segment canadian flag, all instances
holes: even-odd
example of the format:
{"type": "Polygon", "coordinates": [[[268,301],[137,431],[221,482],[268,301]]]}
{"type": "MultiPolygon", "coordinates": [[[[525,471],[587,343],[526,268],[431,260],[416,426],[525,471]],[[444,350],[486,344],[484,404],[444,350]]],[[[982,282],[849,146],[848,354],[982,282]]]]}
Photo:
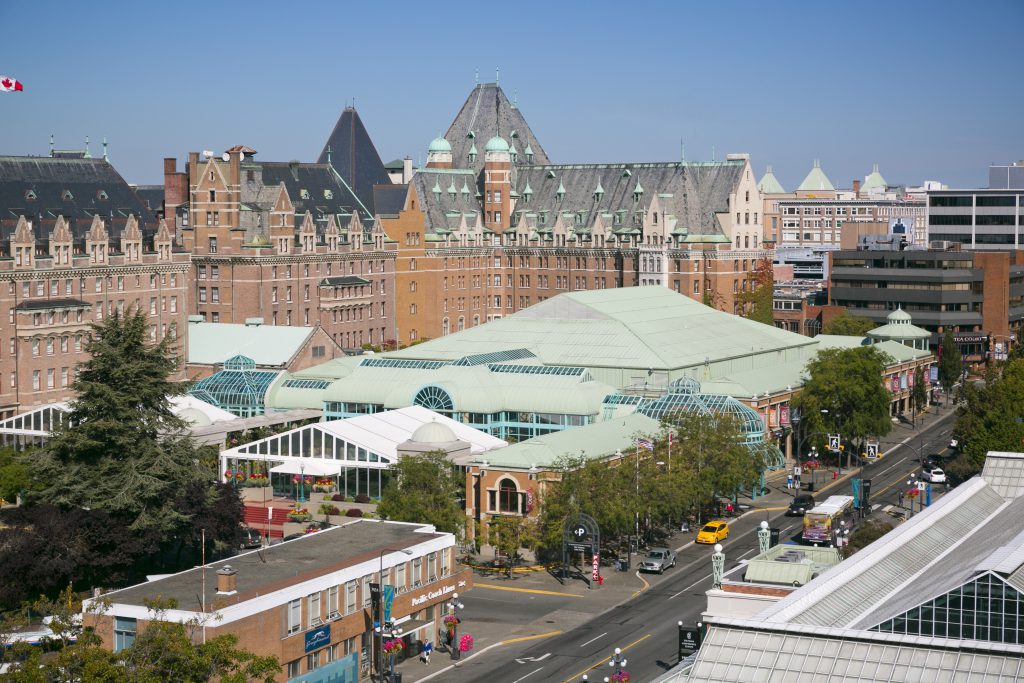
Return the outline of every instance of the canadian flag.
{"type": "Polygon", "coordinates": [[[23,84],[16,79],[4,75],[0,75],[0,92],[6,92],[23,91],[23,84]]]}

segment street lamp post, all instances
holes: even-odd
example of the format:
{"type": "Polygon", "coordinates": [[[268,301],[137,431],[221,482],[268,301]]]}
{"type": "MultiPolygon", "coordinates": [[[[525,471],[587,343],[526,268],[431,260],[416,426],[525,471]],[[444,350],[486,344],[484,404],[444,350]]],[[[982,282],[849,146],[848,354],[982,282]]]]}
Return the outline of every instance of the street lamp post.
{"type": "MultiPolygon", "coordinates": [[[[383,640],[386,635],[393,639],[402,637],[403,629],[390,623],[389,625],[378,625],[375,629],[381,644],[381,655],[383,658],[383,640]]],[[[381,663],[381,680],[393,681],[395,673],[395,654],[389,655],[389,662],[386,673],[384,672],[383,659],[381,663]]]]}
{"type": "Polygon", "coordinates": [[[627,663],[627,659],[621,656],[621,648],[616,647],[613,655],[609,663],[609,667],[612,667],[616,676],[621,675],[623,670],[627,663]]]}
{"type": "Polygon", "coordinates": [[[459,622],[458,615],[458,610],[464,608],[464,604],[458,600],[458,593],[453,593],[452,599],[448,601],[449,611],[455,618],[451,634],[451,638],[449,647],[451,659],[458,660],[461,655],[457,641],[457,631],[459,622]]]}
{"type": "Polygon", "coordinates": [[[723,551],[723,546],[717,543],[714,547],[714,553],[712,556],[713,582],[713,588],[717,589],[721,588],[724,572],[725,559],[723,551]]]}
{"type": "Polygon", "coordinates": [[[770,537],[769,523],[766,521],[762,521],[759,526],[760,527],[757,533],[760,553],[761,554],[767,553],[769,549],[770,537]]]}
{"type": "Polygon", "coordinates": [[[907,482],[908,491],[907,494],[910,499],[910,517],[913,517],[914,513],[914,501],[920,494],[923,482],[920,481],[913,477],[911,477],[907,482]]]}
{"type": "Polygon", "coordinates": [[[380,598],[377,604],[376,624],[374,629],[377,634],[378,674],[382,681],[384,676],[383,647],[383,629],[385,625],[383,617],[384,615],[384,597],[383,590],[384,586],[383,559],[385,553],[394,552],[399,552],[409,556],[413,555],[413,551],[407,548],[397,549],[385,548],[380,551],[379,558],[379,571],[378,575],[380,583],[380,598]]]}

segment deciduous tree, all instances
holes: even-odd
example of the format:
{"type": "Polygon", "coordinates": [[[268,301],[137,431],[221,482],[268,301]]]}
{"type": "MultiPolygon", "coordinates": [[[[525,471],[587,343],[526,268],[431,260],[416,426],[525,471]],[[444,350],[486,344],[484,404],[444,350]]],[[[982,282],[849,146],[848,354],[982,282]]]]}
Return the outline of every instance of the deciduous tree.
{"type": "Polygon", "coordinates": [[[464,498],[464,482],[442,450],[418,455],[404,455],[391,468],[389,481],[382,493],[378,511],[382,518],[391,520],[432,524],[440,531],[452,533],[461,538],[465,531],[465,514],[458,501],[464,498]]]}
{"type": "Polygon", "coordinates": [[[1024,360],[1016,360],[1007,363],[1000,376],[993,376],[982,387],[967,383],[961,394],[963,402],[958,411],[958,418],[954,433],[961,445],[961,455],[947,468],[956,479],[960,481],[980,472],[984,464],[986,454],[990,451],[1020,451],[1024,442],[1024,410],[1024,360]]]}
{"type": "Polygon", "coordinates": [[[745,305],[746,311],[744,317],[768,325],[774,325],[774,272],[772,260],[765,256],[757,262],[751,291],[743,293],[740,297],[741,302],[745,305]]]}
{"type": "Polygon", "coordinates": [[[856,452],[863,450],[860,446],[865,438],[886,436],[892,427],[890,416],[890,395],[884,384],[883,375],[888,357],[871,345],[846,349],[836,348],[823,349],[807,366],[808,378],[803,389],[793,402],[808,423],[808,432],[823,431],[841,434],[843,438],[857,443],[856,452]]]}
{"type": "Polygon", "coordinates": [[[830,335],[865,336],[867,332],[879,326],[873,321],[864,317],[851,314],[848,311],[844,310],[829,321],[823,328],[822,333],[830,335]]]}
{"type": "Polygon", "coordinates": [[[940,356],[938,364],[938,379],[947,397],[947,404],[950,390],[960,379],[963,371],[961,354],[952,331],[947,329],[940,346],[940,356]]]}

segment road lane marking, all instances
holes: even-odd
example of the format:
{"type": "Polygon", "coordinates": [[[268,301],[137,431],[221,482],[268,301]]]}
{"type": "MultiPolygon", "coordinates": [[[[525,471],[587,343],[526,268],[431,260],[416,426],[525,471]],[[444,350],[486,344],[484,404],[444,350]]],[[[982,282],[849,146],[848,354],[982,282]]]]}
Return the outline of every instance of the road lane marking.
{"type": "Polygon", "coordinates": [[[575,594],[538,589],[534,589],[500,586],[482,583],[474,583],[474,587],[513,592],[519,592],[535,594],[559,596],[578,598],[583,597],[575,594]]]}
{"type": "MultiPolygon", "coordinates": [[[[611,659],[613,655],[608,655],[596,663],[566,679],[561,683],[577,683],[578,679],[584,674],[597,668],[611,659]]],[[[624,652],[650,637],[651,633],[648,633],[624,647],[620,648],[619,653],[624,652]]]]}
{"type": "Polygon", "coordinates": [[[672,599],[690,590],[697,585],[706,580],[712,576],[712,574],[708,574],[687,587],[669,597],[668,599],[672,599]]]}
{"type": "Polygon", "coordinates": [[[503,645],[521,642],[543,638],[549,637],[562,634],[562,630],[558,630],[545,633],[503,640],[495,645],[503,645]]]}
{"type": "Polygon", "coordinates": [[[520,664],[523,664],[527,662],[531,662],[536,663],[542,661],[551,656],[550,652],[538,657],[532,657],[516,658],[515,661],[520,664]]]}
{"type": "Polygon", "coordinates": [[[755,552],[755,551],[759,549],[753,548],[746,552],[740,555],[739,555],[737,559],[740,559],[747,555],[747,554],[755,552]]]}
{"type": "Polygon", "coordinates": [[[585,642],[579,646],[583,647],[607,635],[607,631],[594,638],[585,642]]]}
{"type": "Polygon", "coordinates": [[[650,586],[649,582],[641,576],[639,570],[637,570],[636,575],[641,581],[644,584],[642,588],[632,594],[631,598],[635,597],[640,594],[647,590],[650,586]]]}
{"type": "Polygon", "coordinates": [[[521,677],[512,683],[518,683],[522,681],[543,669],[545,667],[539,667],[539,668],[521,677]]]}

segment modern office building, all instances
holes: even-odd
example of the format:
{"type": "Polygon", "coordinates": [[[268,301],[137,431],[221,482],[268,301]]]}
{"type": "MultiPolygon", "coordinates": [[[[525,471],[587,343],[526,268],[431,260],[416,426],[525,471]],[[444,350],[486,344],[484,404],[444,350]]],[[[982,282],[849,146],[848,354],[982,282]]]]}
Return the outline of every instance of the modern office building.
{"type": "MultiPolygon", "coordinates": [[[[998,189],[933,190],[927,193],[927,217],[930,239],[934,243],[946,242],[962,245],[963,249],[980,250],[1012,250],[1024,248],[1024,189],[1015,183],[1020,172],[1009,174],[1003,183],[1009,186],[998,189]]],[[[1008,168],[1008,172],[1017,170],[1017,166],[1008,168]]]]}
{"type": "Polygon", "coordinates": [[[941,336],[947,329],[954,332],[965,358],[981,361],[988,353],[1005,354],[1019,336],[1024,318],[1024,251],[899,250],[899,245],[878,243],[874,249],[835,252],[828,299],[831,305],[845,307],[850,313],[883,323],[892,311],[899,309],[911,314],[915,325],[932,333],[931,348],[937,348],[941,336]]]}
{"type": "Polygon", "coordinates": [[[402,629],[401,638],[408,648],[416,642],[436,641],[452,595],[472,589],[472,571],[458,569],[454,558],[455,538],[450,534],[438,532],[431,526],[361,519],[289,541],[106,594],[83,602],[83,620],[100,635],[104,647],[116,652],[130,646],[154,616],[147,604],[158,598],[175,604],[162,615],[165,620],[201,624],[207,639],[230,633],[238,638],[238,647],[263,655],[275,655],[283,666],[277,681],[355,681],[369,677],[372,663],[380,661],[380,641],[375,636],[370,584],[382,584],[393,597],[384,612],[385,620],[402,629]],[[94,611],[101,601],[110,601],[107,607],[94,611]]]}
{"type": "Polygon", "coordinates": [[[752,681],[825,680],[835,683],[867,681],[1016,681],[1024,677],[1024,454],[989,452],[982,474],[965,482],[891,532],[755,615],[743,617],[707,617],[704,640],[695,656],[656,681],[660,683],[748,683],[752,681]]]}
{"type": "Polygon", "coordinates": [[[1000,165],[991,165],[989,171],[989,189],[1015,189],[1020,190],[1024,189],[1024,160],[1020,160],[1010,164],[1000,165]]]}
{"type": "Polygon", "coordinates": [[[189,254],[173,244],[173,230],[162,222],[110,164],[104,145],[103,158],[93,158],[88,150],[61,151],[52,149],[49,157],[0,157],[0,318],[7,324],[0,348],[0,418],[37,406],[68,399],[76,365],[86,358],[83,346],[91,325],[114,313],[136,308],[148,317],[151,339],[185,334],[189,254]]]}

